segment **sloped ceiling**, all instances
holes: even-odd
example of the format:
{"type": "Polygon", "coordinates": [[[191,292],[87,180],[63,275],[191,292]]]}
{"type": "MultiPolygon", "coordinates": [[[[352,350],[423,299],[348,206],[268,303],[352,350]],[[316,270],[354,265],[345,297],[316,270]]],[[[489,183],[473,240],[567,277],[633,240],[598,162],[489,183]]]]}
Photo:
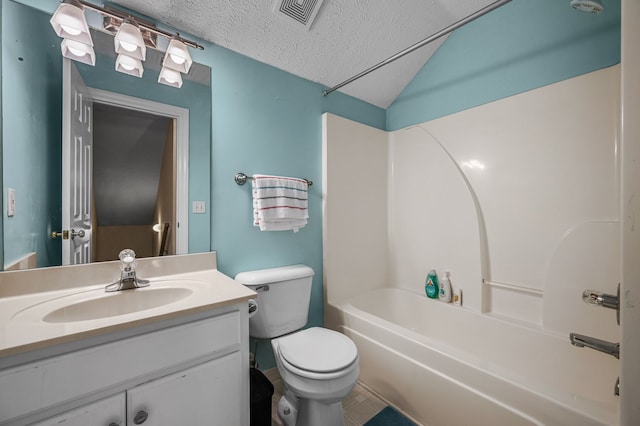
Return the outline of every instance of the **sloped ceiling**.
{"type": "MultiPolygon", "coordinates": [[[[313,23],[309,29],[289,18],[273,11],[276,0],[116,0],[112,2],[139,12],[178,29],[308,80],[332,87],[435,33],[492,2],[487,0],[324,0],[313,23]]],[[[426,46],[383,68],[341,89],[344,93],[385,109],[391,104],[441,44],[444,38],[426,46]]]]}

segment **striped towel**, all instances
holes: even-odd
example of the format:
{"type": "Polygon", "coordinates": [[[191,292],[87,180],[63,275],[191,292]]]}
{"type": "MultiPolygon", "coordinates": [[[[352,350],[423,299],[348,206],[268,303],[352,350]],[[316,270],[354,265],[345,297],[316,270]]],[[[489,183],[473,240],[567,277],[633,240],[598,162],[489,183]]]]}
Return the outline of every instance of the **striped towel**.
{"type": "Polygon", "coordinates": [[[253,175],[252,187],[253,193],[254,226],[260,227],[261,231],[278,231],[291,230],[295,232],[306,225],[308,217],[308,184],[306,180],[297,178],[263,175],[253,175]]]}

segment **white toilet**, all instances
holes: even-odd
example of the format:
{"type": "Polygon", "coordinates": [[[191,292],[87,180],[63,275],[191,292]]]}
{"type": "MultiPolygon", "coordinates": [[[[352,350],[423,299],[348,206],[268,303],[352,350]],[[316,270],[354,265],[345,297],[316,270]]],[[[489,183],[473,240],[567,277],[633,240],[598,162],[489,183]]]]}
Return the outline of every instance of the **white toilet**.
{"type": "Polygon", "coordinates": [[[342,401],[354,388],[359,373],[357,348],[351,339],[338,332],[318,327],[301,330],[307,322],[313,274],[313,270],[304,264],[284,267],[243,272],[234,278],[258,293],[256,314],[249,319],[250,335],[256,338],[271,339],[278,370],[285,385],[285,393],[279,402],[278,417],[287,426],[310,426],[343,425],[342,401]]]}

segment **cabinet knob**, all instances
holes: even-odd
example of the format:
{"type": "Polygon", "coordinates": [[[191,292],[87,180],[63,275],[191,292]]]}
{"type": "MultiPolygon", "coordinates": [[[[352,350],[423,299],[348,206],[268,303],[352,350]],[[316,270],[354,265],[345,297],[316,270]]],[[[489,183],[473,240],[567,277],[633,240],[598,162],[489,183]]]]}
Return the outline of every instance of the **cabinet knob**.
{"type": "Polygon", "coordinates": [[[108,426],[120,426],[120,423],[111,422],[108,426]]]}
{"type": "Polygon", "coordinates": [[[141,410],[137,412],[133,420],[133,423],[137,425],[144,423],[147,419],[148,418],[148,414],[146,411],[142,410],[141,410]]]}

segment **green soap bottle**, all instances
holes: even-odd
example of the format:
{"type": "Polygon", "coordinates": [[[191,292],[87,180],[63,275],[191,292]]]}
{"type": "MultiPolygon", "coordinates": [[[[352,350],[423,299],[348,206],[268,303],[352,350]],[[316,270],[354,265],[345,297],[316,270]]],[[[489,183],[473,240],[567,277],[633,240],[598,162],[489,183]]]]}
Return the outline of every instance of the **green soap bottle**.
{"type": "Polygon", "coordinates": [[[426,295],[430,298],[438,298],[439,288],[438,281],[438,277],[436,271],[432,269],[428,274],[425,283],[425,289],[426,295]]]}

